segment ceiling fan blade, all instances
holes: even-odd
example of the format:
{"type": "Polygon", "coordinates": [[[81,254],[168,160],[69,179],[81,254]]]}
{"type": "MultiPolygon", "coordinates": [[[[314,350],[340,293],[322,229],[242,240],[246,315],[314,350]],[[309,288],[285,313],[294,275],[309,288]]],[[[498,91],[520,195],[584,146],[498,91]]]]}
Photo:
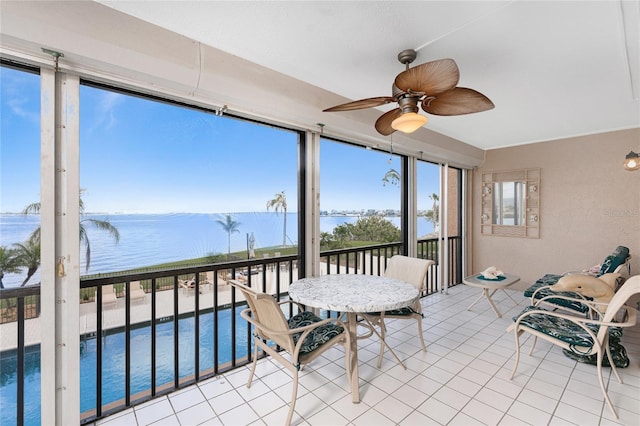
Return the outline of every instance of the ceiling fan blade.
{"type": "Polygon", "coordinates": [[[398,117],[402,114],[400,107],[395,109],[387,112],[378,118],[375,124],[376,130],[381,134],[385,136],[389,135],[396,131],[396,130],[391,127],[392,122],[398,117]]]}
{"type": "Polygon", "coordinates": [[[429,95],[436,95],[452,89],[458,84],[459,78],[459,71],[457,65],[453,59],[441,59],[416,66],[398,74],[395,80],[395,85],[404,92],[423,92],[429,95]]]}
{"type": "Polygon", "coordinates": [[[493,102],[481,93],[469,88],[456,87],[435,97],[435,99],[427,97],[422,104],[422,109],[430,114],[444,116],[448,116],[461,115],[485,111],[495,108],[493,102]]]}
{"type": "Polygon", "coordinates": [[[345,111],[361,109],[375,107],[396,101],[391,97],[374,97],[372,98],[363,99],[339,105],[323,110],[323,112],[328,112],[345,111]]]}

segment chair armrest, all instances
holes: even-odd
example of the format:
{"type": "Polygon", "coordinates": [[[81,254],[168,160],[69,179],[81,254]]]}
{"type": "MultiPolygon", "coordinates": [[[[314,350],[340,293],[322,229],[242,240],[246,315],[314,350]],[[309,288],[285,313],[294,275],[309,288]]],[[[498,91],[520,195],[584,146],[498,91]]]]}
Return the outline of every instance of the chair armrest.
{"type": "MultiPolygon", "coordinates": [[[[533,293],[531,297],[531,303],[534,304],[536,297],[537,294],[544,290],[549,290],[553,291],[553,288],[552,290],[553,285],[546,285],[548,286],[543,286],[536,289],[533,293]]],[[[568,298],[576,302],[589,301],[589,299],[588,299],[579,293],[573,292],[569,292],[576,295],[578,297],[574,298],[568,298]]],[[[550,296],[542,297],[544,298],[553,297],[560,298],[561,294],[559,292],[558,294],[550,296]]],[[[566,298],[568,296],[562,296],[566,298]]]]}
{"type": "Polygon", "coordinates": [[[347,327],[346,324],[337,318],[328,318],[308,325],[287,330],[288,331],[279,331],[271,329],[255,321],[250,314],[252,309],[248,308],[240,312],[243,318],[253,325],[269,334],[276,335],[291,335],[301,333],[304,335],[299,338],[303,340],[309,332],[318,327],[330,323],[336,323],[342,326],[346,331],[347,327]]]}
{"type": "Polygon", "coordinates": [[[283,305],[287,304],[296,305],[300,311],[304,311],[304,305],[301,304],[297,302],[290,300],[286,300],[278,302],[278,305],[283,305]]]}
{"type": "Polygon", "coordinates": [[[524,313],[519,316],[516,321],[516,328],[524,317],[535,314],[539,314],[566,319],[579,325],[587,331],[587,327],[582,325],[589,324],[611,327],[630,327],[635,325],[637,320],[637,310],[634,308],[626,305],[621,308],[624,313],[625,322],[606,322],[598,320],[552,311],[540,310],[531,310],[524,313]]]}
{"type": "Polygon", "coordinates": [[[579,303],[585,306],[587,310],[585,313],[587,316],[600,315],[603,311],[602,312],[598,309],[598,305],[605,305],[605,309],[608,304],[586,299],[586,298],[578,293],[575,294],[579,297],[571,297],[563,295],[550,295],[542,297],[536,300],[532,300],[532,306],[539,307],[540,304],[546,303],[558,306],[558,307],[568,309],[572,308],[565,308],[564,305],[559,304],[555,301],[559,300],[563,300],[568,302],[572,302],[579,303]]]}

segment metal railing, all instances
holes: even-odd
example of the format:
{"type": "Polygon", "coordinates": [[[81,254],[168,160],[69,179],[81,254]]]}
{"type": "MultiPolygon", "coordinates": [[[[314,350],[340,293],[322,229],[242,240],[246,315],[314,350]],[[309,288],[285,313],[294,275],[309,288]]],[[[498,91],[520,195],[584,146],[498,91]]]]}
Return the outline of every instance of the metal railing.
{"type": "MultiPolygon", "coordinates": [[[[81,279],[80,285],[81,303],[81,373],[91,378],[91,389],[81,388],[82,397],[87,399],[81,409],[82,422],[86,423],[252,362],[251,331],[246,322],[240,319],[239,313],[245,306],[244,300],[225,282],[229,279],[237,279],[281,299],[287,297],[288,285],[298,279],[297,255],[275,257],[218,263],[178,269],[81,279]],[[121,360],[113,372],[114,359],[121,360]],[[121,380],[113,385],[114,376],[121,380]]],[[[15,348],[2,352],[2,363],[15,356],[16,406],[16,421],[18,425],[25,424],[25,352],[34,349],[25,347],[25,321],[33,315],[39,315],[39,286],[0,290],[0,301],[18,327],[15,348]]],[[[321,253],[322,274],[337,273],[351,273],[380,275],[386,267],[388,258],[402,250],[399,242],[372,246],[325,251],[321,253]]],[[[460,283],[460,238],[454,237],[448,240],[450,256],[449,286],[460,283]]],[[[418,256],[438,261],[438,239],[419,240],[418,256]]],[[[439,266],[435,264],[429,274],[426,295],[437,292],[439,266]]]]}

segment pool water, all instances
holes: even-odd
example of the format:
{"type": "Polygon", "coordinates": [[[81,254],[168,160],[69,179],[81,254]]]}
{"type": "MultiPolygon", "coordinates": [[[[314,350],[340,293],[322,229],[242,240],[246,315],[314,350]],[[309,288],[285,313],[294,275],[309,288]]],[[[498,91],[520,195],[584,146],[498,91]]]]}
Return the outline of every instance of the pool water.
{"type": "MultiPolygon", "coordinates": [[[[102,403],[105,405],[125,398],[125,333],[123,331],[102,336],[102,403]]],[[[130,330],[131,376],[131,395],[151,389],[151,340],[150,325],[130,330]]],[[[0,426],[15,425],[17,409],[16,396],[17,385],[16,381],[17,361],[16,350],[0,353],[0,426]]],[[[25,355],[25,392],[24,425],[40,425],[40,345],[27,348],[25,355]]],[[[96,408],[96,337],[80,339],[80,399],[81,413],[96,408]]],[[[156,324],[156,385],[174,384],[174,326],[172,321],[156,324]]],[[[181,379],[195,374],[194,357],[195,342],[194,323],[194,316],[178,320],[178,374],[181,379]]],[[[213,368],[213,329],[214,321],[212,312],[199,315],[200,334],[199,339],[199,348],[200,372],[213,368]]],[[[231,361],[231,338],[232,334],[230,310],[218,311],[219,365],[231,361]]],[[[236,309],[236,357],[247,356],[247,322],[239,316],[242,306],[236,309]]]]}

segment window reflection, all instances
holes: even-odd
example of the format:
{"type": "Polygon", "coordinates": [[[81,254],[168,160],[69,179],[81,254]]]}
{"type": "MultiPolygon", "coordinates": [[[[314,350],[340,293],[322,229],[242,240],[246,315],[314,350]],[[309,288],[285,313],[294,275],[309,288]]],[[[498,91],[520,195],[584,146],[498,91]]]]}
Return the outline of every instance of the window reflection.
{"type": "Polygon", "coordinates": [[[518,226],[523,225],[525,221],[524,210],[524,190],[525,186],[524,182],[495,182],[493,190],[494,198],[493,224],[504,225],[511,225],[518,226]]]}

